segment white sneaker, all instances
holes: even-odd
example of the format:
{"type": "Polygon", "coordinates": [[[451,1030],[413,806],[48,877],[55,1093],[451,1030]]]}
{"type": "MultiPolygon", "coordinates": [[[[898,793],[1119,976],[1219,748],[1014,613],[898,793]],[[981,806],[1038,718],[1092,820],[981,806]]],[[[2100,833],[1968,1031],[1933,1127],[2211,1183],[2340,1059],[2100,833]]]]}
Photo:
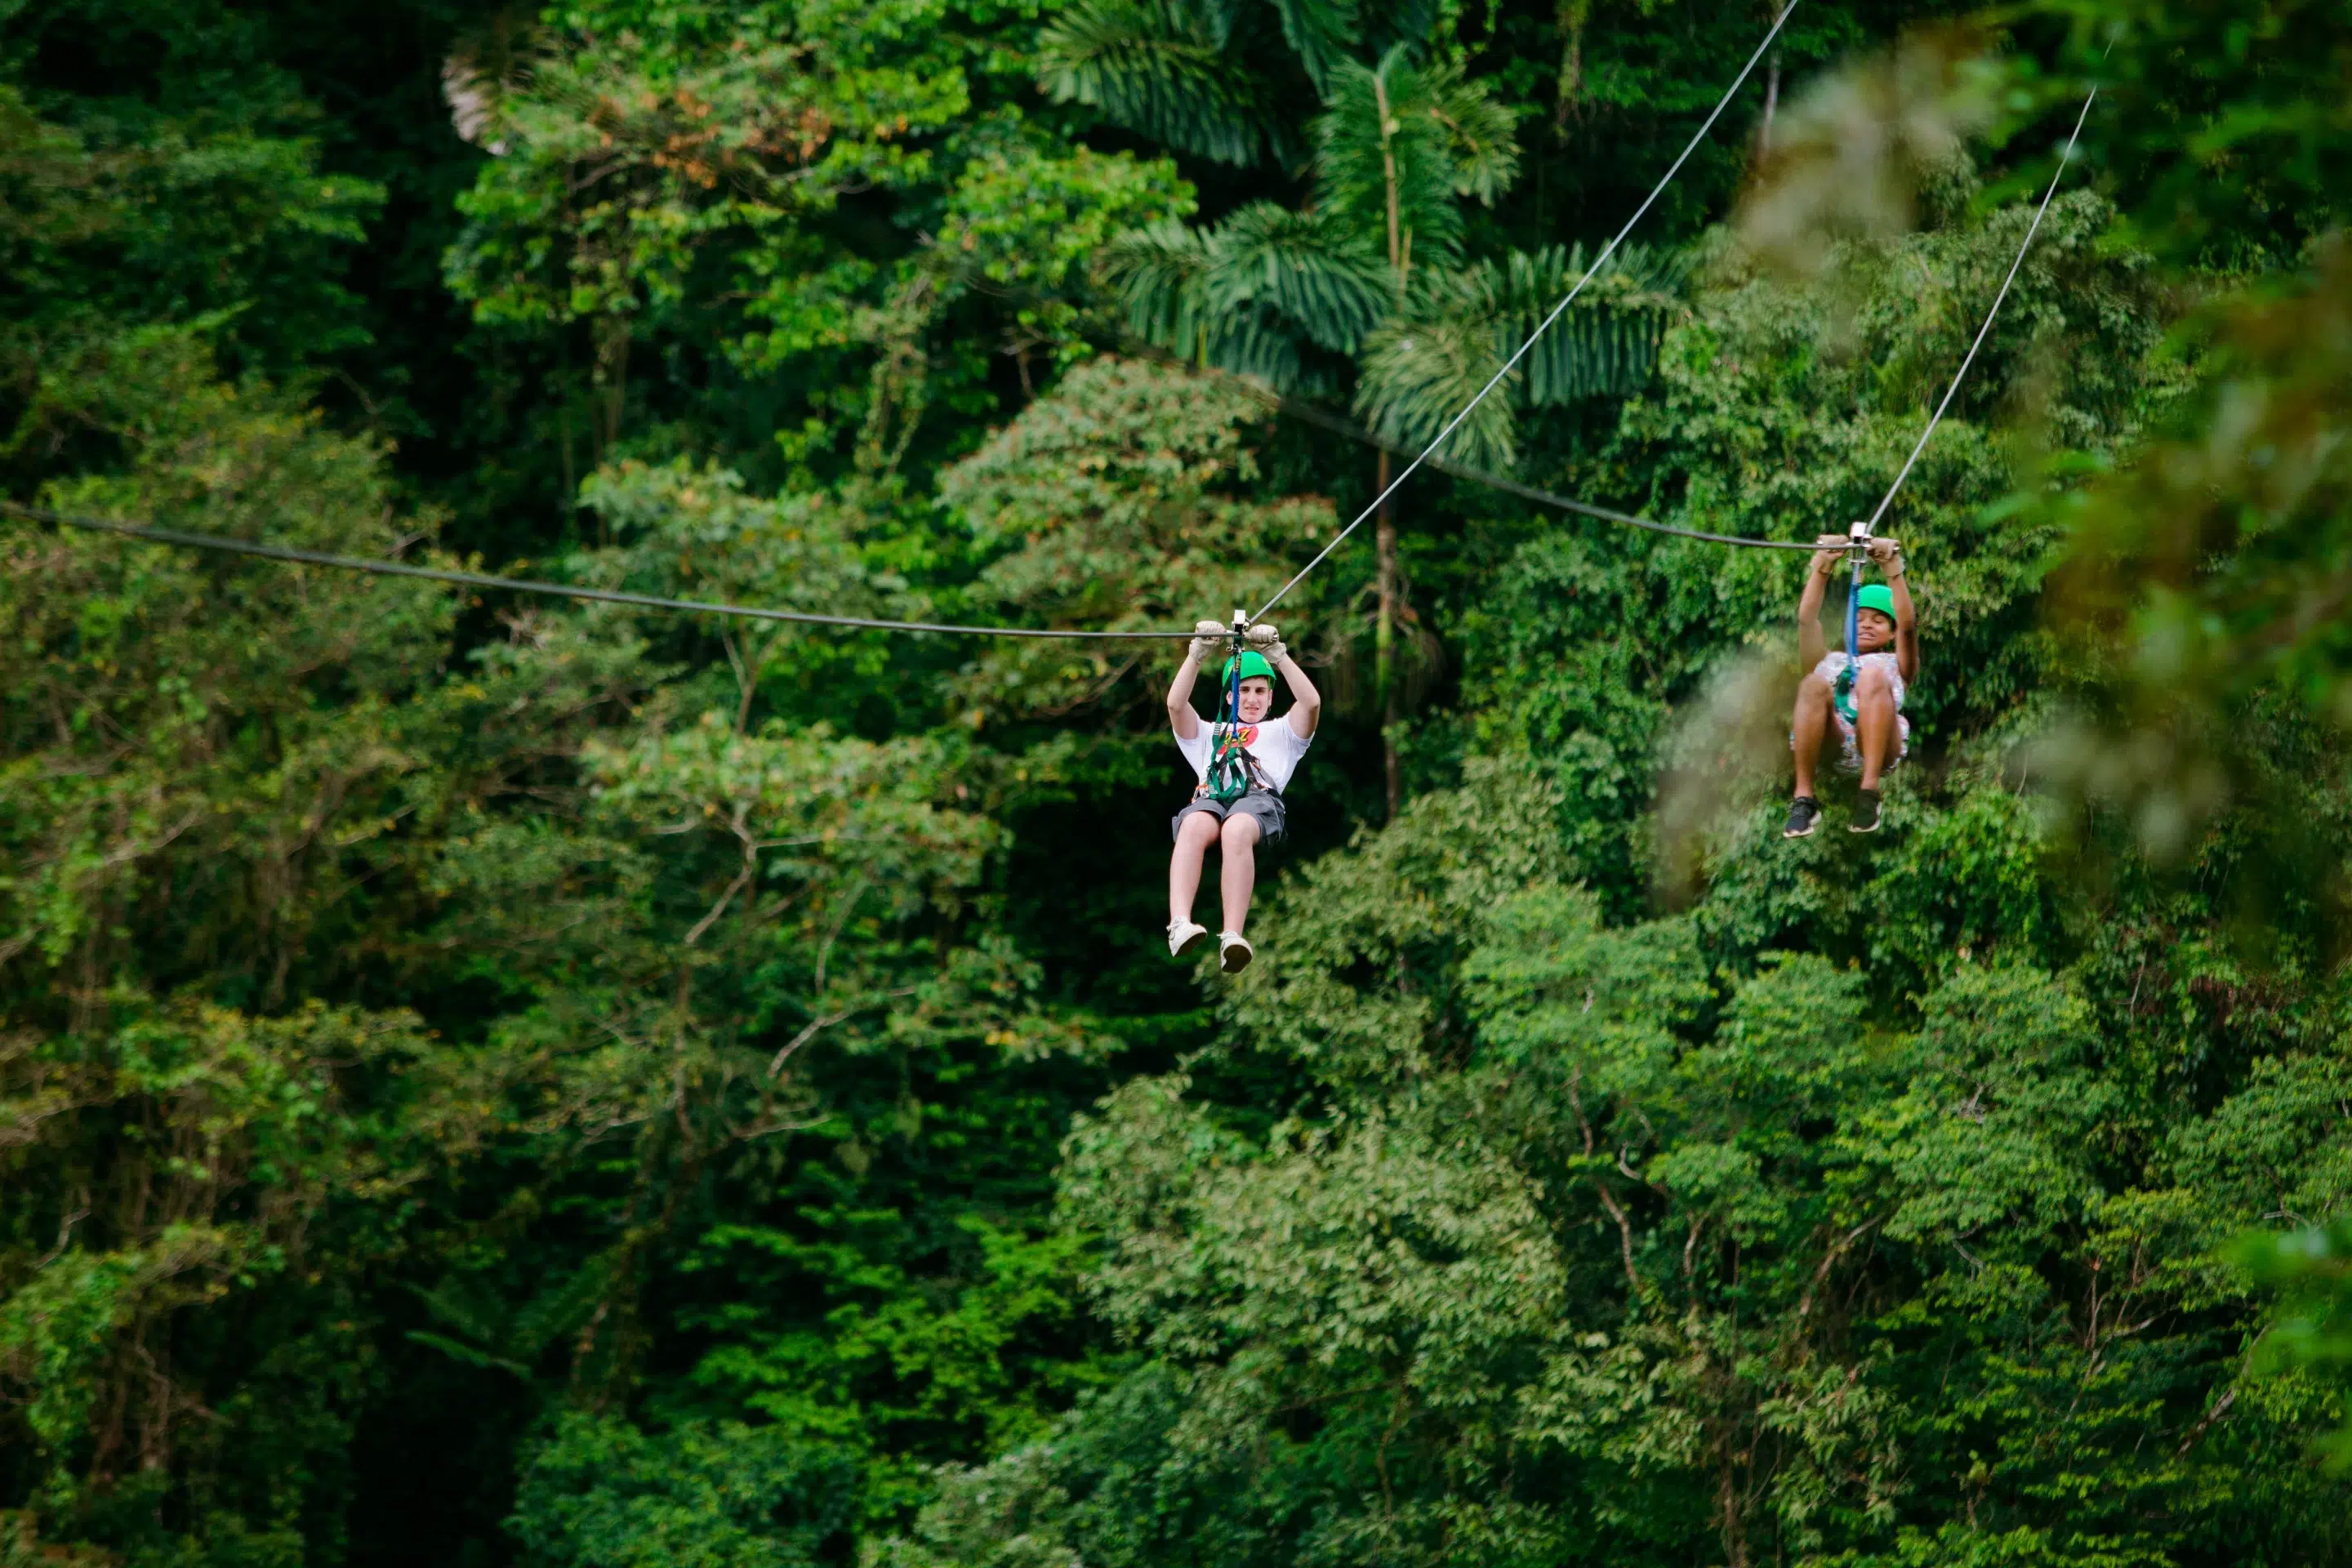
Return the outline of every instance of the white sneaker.
{"type": "Polygon", "coordinates": [[[1220,937],[1220,970],[1226,974],[1236,973],[1247,967],[1254,956],[1254,949],[1244,937],[1236,932],[1225,931],[1220,937]]]}
{"type": "Polygon", "coordinates": [[[1188,921],[1171,921],[1168,930],[1169,950],[1172,957],[1183,957],[1195,951],[1210,934],[1206,927],[1188,921]]]}

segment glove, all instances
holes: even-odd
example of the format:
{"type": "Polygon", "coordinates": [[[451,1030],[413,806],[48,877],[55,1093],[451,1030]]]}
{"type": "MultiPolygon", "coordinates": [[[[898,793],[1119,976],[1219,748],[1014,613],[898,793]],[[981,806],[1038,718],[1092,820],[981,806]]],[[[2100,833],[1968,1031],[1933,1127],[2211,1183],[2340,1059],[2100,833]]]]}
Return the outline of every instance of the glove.
{"type": "Polygon", "coordinates": [[[1846,536],[1833,533],[1822,533],[1816,540],[1817,550],[1812,559],[1812,571],[1824,577],[1833,575],[1843,561],[1848,543],[1846,536]]]}
{"type": "Polygon", "coordinates": [[[1274,625],[1262,623],[1249,627],[1244,637],[1250,647],[1265,656],[1271,664],[1278,666],[1288,657],[1285,644],[1280,640],[1277,628],[1274,625]]]}
{"type": "Polygon", "coordinates": [[[1890,578],[1904,575],[1906,570],[1899,542],[1891,538],[1874,538],[1868,542],[1867,551],[1872,560],[1883,574],[1890,578]]]}
{"type": "Polygon", "coordinates": [[[1190,645],[1191,655],[1197,662],[1213,662],[1223,653],[1230,631],[1218,621],[1205,619],[1196,622],[1193,637],[1190,645]]]}

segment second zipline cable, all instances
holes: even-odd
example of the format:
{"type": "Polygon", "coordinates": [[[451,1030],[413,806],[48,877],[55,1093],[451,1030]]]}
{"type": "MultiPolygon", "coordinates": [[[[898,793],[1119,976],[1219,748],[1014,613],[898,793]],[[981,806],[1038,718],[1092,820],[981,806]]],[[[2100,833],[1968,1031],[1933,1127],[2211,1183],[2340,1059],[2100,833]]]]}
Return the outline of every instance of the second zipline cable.
{"type": "Polygon", "coordinates": [[[2058,159],[2057,166],[1994,300],[1951,381],[1891,485],[1868,519],[1863,531],[1864,538],[1873,534],[1935,432],[1974,362],[2011,289],[2070,163],[2081,132],[2099,90],[2095,87],[2086,97],[2058,159]]]}
{"type": "Polygon", "coordinates": [[[1509,375],[1523,357],[1565,311],[1616,251],[1707,135],[1774,42],[1801,0],[1794,0],[1782,10],[1719,100],[1660,180],[1571,289],[1485,384],[1405,468],[1366,507],[1307,564],[1248,619],[1259,621],[1379,509],[1419,468],[1428,461],[1477,406],[1509,375]]]}

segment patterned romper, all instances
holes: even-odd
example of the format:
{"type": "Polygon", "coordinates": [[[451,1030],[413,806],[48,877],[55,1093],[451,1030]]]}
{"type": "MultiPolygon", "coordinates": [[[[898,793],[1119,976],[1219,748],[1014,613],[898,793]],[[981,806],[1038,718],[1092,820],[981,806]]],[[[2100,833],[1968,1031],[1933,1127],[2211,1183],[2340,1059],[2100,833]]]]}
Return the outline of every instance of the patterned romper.
{"type": "MultiPolygon", "coordinates": [[[[1910,723],[1901,711],[1906,697],[1906,688],[1900,669],[1898,655],[1889,650],[1864,654],[1859,662],[1860,668],[1878,668],[1884,671],[1898,713],[1895,753],[1882,765],[1889,771],[1906,755],[1910,723]]],[[[1847,772],[1861,772],[1862,762],[1856,728],[1832,700],[1830,716],[1840,738],[1842,749],[1840,766],[1847,772]]],[[[1848,655],[1843,649],[1828,652],[1813,671],[1835,685],[1838,676],[1845,669],[1848,655]]]]}

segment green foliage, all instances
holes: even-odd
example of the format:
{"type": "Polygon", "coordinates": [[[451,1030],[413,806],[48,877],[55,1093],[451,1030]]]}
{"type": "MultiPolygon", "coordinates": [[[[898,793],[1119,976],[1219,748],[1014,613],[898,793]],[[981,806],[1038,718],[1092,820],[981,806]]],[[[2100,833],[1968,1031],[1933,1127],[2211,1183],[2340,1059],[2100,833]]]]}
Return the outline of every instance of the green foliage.
{"type": "Polygon", "coordinates": [[[250,368],[289,374],[315,356],[354,347],[365,334],[350,321],[355,300],[336,279],[330,259],[360,241],[386,193],[364,178],[321,171],[316,142],[227,114],[128,115],[86,108],[65,124],[43,113],[18,85],[0,82],[0,183],[8,216],[0,225],[1,289],[0,393],[8,429],[1,450],[16,474],[46,475],[58,447],[84,439],[106,416],[87,403],[123,363],[154,353],[154,339],[193,332],[215,340],[250,368]]]}
{"type": "Polygon", "coordinates": [[[1387,33],[1417,42],[1431,20],[1419,4],[1364,15],[1355,0],[1275,0],[1264,6],[1231,0],[1082,0],[1048,20],[1036,37],[1039,82],[1058,100],[1097,108],[1112,122],[1174,149],[1234,164],[1298,161],[1297,127],[1282,111],[1285,94],[1303,86],[1323,93],[1355,64],[1351,51],[1368,36],[1387,33]]]}
{"type": "Polygon", "coordinates": [[[1649,382],[1669,315],[1678,303],[1665,289],[1677,268],[1640,249],[1617,252],[1578,295],[1578,304],[1553,321],[1553,310],[1593,268],[1580,246],[1518,253],[1456,270],[1427,268],[1414,274],[1403,302],[1368,338],[1357,405],[1377,431],[1395,445],[1416,449],[1431,443],[1525,345],[1532,345],[1513,369],[1503,397],[1482,403],[1449,440],[1444,453],[1475,464],[1509,469],[1517,461],[1514,405],[1543,406],[1587,397],[1633,395],[1649,382]]]}
{"type": "MultiPolygon", "coordinates": [[[[1206,229],[1170,221],[1133,232],[1109,251],[1109,276],[1121,288],[1129,331],[1202,363],[1256,376],[1279,388],[1322,388],[1331,378],[1324,355],[1358,356],[1357,408],[1391,445],[1424,447],[1488,384],[1588,269],[1581,245],[1465,262],[1466,201],[1490,207],[1513,184],[1520,160],[1513,111],[1452,60],[1417,64],[1415,48],[1399,42],[1370,65],[1343,60],[1320,78],[1323,111],[1313,122],[1315,198],[1304,212],[1254,201],[1206,229]]],[[[1516,458],[1513,405],[1634,391],[1647,378],[1668,299],[1650,284],[1672,268],[1638,251],[1622,259],[1571,318],[1546,335],[1514,379],[1513,396],[1486,401],[1454,437],[1448,451],[1472,464],[1508,468],[1516,458]]]]}
{"type": "Polygon", "coordinates": [[[1343,64],[1326,89],[1326,110],[1314,123],[1319,194],[1358,233],[1385,232],[1386,252],[1399,275],[1410,273],[1417,256],[1423,266],[1441,266],[1459,258],[1464,219],[1457,203],[1465,198],[1490,205],[1514,181],[1519,162],[1511,112],[1494,100],[1491,89],[1448,62],[1418,67],[1411,48],[1400,44],[1369,65],[1343,64]]]}
{"type": "MultiPolygon", "coordinates": [[[[2257,1280],[2278,1289],[2282,1298],[2277,1317],[2262,1351],[2267,1370],[2274,1373],[2299,1372],[2319,1375],[2340,1389],[2352,1364],[2352,1321],[2347,1321],[2344,1226],[2341,1220],[2330,1226],[2281,1234],[2254,1233],[2243,1238],[2237,1249],[2239,1259],[2257,1280]]],[[[2328,1441],[2330,1458],[2336,1468],[2352,1460],[2352,1410],[2346,1411],[2344,1423],[2328,1441]]]]}
{"type": "MultiPolygon", "coordinates": [[[[1780,840],[1793,561],[1571,521],[1431,473],[1297,587],[1277,618],[1330,697],[1231,980],[1160,956],[1165,818],[1190,783],[1162,738],[1169,643],[967,642],[534,601],[8,525],[0,561],[0,1563],[144,1568],[545,1564],[2277,1564],[2342,1561],[2351,1127],[2342,886],[2352,822],[2339,752],[2344,60],[2326,6],[2088,7],[1953,26],[1906,5],[1798,16],[1749,96],[1450,448],[1577,494],[1712,531],[1800,539],[1868,513],[1905,460],[2008,269],[2089,75],[2105,89],[2000,317],[1885,523],[1908,545],[1926,648],[1884,834],[1780,840]]],[[[12,498],[251,538],[710,600],[1038,628],[1160,629],[1262,602],[1362,506],[1379,461],[1201,367],[1351,406],[1394,445],[1425,443],[1553,310],[1753,45],[1757,16],[1672,6],[934,1],[717,8],[600,0],[531,15],[81,1],[0,17],[0,378],[12,498]]]]}
{"type": "Polygon", "coordinates": [[[780,1568],[828,1562],[849,1520],[849,1479],[825,1451],[795,1446],[779,1428],[748,1428],[739,1424],[689,1425],[650,1436],[617,1420],[573,1412],[563,1418],[537,1451],[523,1479],[510,1527],[523,1547],[523,1562],[549,1566],[688,1564],[695,1568],[780,1568]]]}
{"type": "MultiPolygon", "coordinates": [[[[1328,503],[1304,496],[1258,500],[1263,476],[1254,446],[1265,410],[1238,394],[1143,363],[1100,358],[1074,369],[1058,387],[941,478],[940,495],[965,520],[982,565],[970,591],[974,602],[1007,622],[1104,628],[1165,628],[1202,605],[1263,602],[1337,525],[1328,503]]],[[[1163,710],[1148,675],[1139,679],[1138,648],[1023,641],[989,647],[952,686],[975,726],[1001,717],[1057,716],[1082,709],[1104,714],[1146,712],[1151,745],[1160,746],[1163,710]]]]}
{"type": "Polygon", "coordinates": [[[1109,253],[1108,267],[1125,289],[1127,324],[1135,333],[1206,363],[1261,376],[1278,386],[1297,383],[1307,372],[1301,343],[1344,353],[1352,351],[1383,311],[1385,277],[1368,235],[1319,212],[1296,213],[1269,203],[1253,203],[1205,233],[1170,221],[1127,237],[1109,253]]]}
{"type": "Polygon", "coordinates": [[[1233,7],[1192,5],[1164,0],[1157,4],[1080,4],[1061,12],[1039,35],[1040,80],[1057,100],[1097,108],[1113,121],[1172,148],[1235,164],[1252,164],[1262,157],[1266,128],[1261,85],[1226,54],[1233,32],[1233,7]]]}
{"type": "MultiPolygon", "coordinates": [[[[7,1194],[0,1250],[12,1500],[37,1503],[40,1536],[136,1553],[277,1554],[339,1538],[363,1407],[387,1398],[387,1363],[527,1407],[634,1385],[655,1332],[703,1336],[718,1366],[751,1325],[667,1291],[713,1223],[752,1222],[786,1241],[823,1234],[835,1208],[908,1221],[861,1306],[887,1327],[827,1364],[886,1362],[902,1393],[858,1393],[846,1410],[905,1400],[905,1427],[885,1440],[823,1421],[795,1463],[827,1474],[832,1520],[896,1509],[915,1459],[964,1452],[1063,1384],[1032,1343],[1063,1331],[1071,1250],[1000,1225],[1052,1148],[1051,1095],[996,1084],[982,1114],[946,1109],[982,1067],[1097,1051],[1083,1018],[1037,1005],[1035,966],[976,919],[1003,832],[959,799],[995,786],[953,733],[856,737],[822,686],[873,682],[877,662],[805,637],[661,626],[667,660],[627,616],[510,615],[498,637],[453,648],[458,605],[436,587],[290,572],[24,531],[7,584],[10,635],[31,658],[7,692],[7,1194]],[[969,1260],[989,1280],[960,1309],[936,1299],[969,1260]],[[1042,1120],[1030,1142],[978,1122],[1042,1120]],[[803,1200],[771,1215],[779,1182],[803,1200]]],[[[210,384],[203,354],[170,340],[144,380],[101,388],[129,465],[53,489],[54,501],[347,548],[398,548],[380,456],[273,396],[210,384]]],[[[908,584],[859,546],[864,515],[835,505],[751,499],[731,473],[685,464],[614,468],[589,491],[620,542],[568,563],[583,577],[735,596],[793,591],[896,604],[908,584]]],[[[656,1531],[629,1506],[586,1505],[567,1530],[656,1531]]],[[[752,1413],[744,1384],[719,1380],[698,1400],[752,1413]]],[[[806,1326],[821,1346],[860,1337],[819,1309],[806,1326]]]]}

